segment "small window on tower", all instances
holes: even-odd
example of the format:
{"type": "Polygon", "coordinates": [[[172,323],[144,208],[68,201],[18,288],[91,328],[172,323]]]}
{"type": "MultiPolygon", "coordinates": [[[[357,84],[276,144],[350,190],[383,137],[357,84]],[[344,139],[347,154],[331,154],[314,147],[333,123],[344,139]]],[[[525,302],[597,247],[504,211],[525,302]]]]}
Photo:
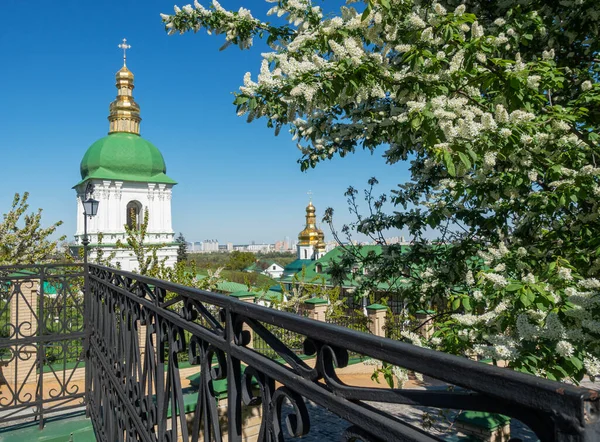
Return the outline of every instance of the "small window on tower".
{"type": "Polygon", "coordinates": [[[132,201],[127,204],[126,212],[127,226],[131,229],[139,230],[141,226],[142,219],[141,218],[141,204],[136,201],[132,201]]]}

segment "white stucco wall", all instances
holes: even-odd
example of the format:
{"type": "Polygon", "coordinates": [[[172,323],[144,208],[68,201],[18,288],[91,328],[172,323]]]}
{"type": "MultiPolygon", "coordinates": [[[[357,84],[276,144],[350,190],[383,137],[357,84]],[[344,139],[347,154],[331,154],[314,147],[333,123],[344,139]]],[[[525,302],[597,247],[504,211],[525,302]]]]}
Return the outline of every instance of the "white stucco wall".
{"type": "MultiPolygon", "coordinates": [[[[148,208],[149,219],[146,240],[146,244],[167,244],[160,250],[159,258],[167,257],[167,265],[171,266],[175,264],[177,253],[177,246],[173,246],[174,234],[172,227],[171,209],[172,185],[168,184],[143,183],[108,180],[90,180],[95,185],[93,198],[99,201],[98,212],[96,216],[88,219],[88,224],[87,228],[90,244],[94,245],[98,243],[98,234],[103,233],[102,243],[107,246],[107,253],[113,250],[118,240],[126,243],[126,234],[124,226],[127,221],[127,206],[130,201],[137,201],[141,206],[141,220],[148,208]]],[[[76,244],[81,244],[84,228],[83,202],[85,189],[88,183],[76,187],[77,197],[77,229],[75,235],[76,244]]],[[[127,250],[118,250],[113,264],[120,261],[122,270],[135,270],[130,262],[133,258],[127,250]]],[[[89,256],[93,261],[93,253],[89,256]]]]}

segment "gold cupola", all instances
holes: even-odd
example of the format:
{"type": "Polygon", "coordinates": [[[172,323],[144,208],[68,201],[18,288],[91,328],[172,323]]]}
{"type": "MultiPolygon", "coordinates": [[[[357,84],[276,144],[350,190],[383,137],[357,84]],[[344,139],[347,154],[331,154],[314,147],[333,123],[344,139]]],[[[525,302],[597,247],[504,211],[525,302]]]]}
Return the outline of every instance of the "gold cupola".
{"type": "Polygon", "coordinates": [[[123,43],[118,46],[124,51],[124,62],[123,66],[116,74],[116,86],[118,91],[116,100],[111,103],[109,109],[109,134],[120,132],[130,133],[139,135],[141,118],[139,105],[134,100],[132,94],[134,87],[134,74],[126,67],[126,50],[130,48],[126,43],[126,39],[123,39],[123,43]]]}
{"type": "Polygon", "coordinates": [[[311,200],[306,208],[306,225],[304,229],[299,233],[298,237],[299,241],[299,245],[304,246],[312,245],[316,248],[324,247],[324,235],[322,231],[316,227],[316,221],[315,208],[313,205],[311,200]]]}

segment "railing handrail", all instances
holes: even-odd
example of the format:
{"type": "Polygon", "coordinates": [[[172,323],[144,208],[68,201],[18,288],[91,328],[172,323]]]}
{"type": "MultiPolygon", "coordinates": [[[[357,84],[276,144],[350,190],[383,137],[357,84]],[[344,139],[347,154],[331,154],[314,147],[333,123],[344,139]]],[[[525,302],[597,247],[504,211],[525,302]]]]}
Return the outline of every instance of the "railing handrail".
{"type": "Polygon", "coordinates": [[[66,263],[53,263],[27,264],[1,265],[0,266],[0,271],[8,270],[13,269],[37,269],[41,267],[51,268],[60,267],[84,267],[84,264],[80,262],[66,263]]]}
{"type": "Polygon", "coordinates": [[[62,276],[75,277],[81,277],[85,276],[84,263],[49,263],[47,264],[8,265],[0,266],[0,281],[23,280],[21,281],[33,280],[37,280],[49,278],[53,278],[62,276]],[[46,273],[46,270],[53,269],[72,269],[74,268],[80,268],[80,272],[70,272],[67,274],[58,274],[46,273]],[[14,275],[15,272],[33,270],[31,274],[14,275]]]}

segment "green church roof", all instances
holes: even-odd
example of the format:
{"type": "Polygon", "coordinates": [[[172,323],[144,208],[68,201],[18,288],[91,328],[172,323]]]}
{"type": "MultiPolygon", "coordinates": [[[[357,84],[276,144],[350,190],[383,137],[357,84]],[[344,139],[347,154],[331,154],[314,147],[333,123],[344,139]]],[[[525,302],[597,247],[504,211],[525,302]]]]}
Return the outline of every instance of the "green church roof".
{"type": "Polygon", "coordinates": [[[160,151],[153,144],[136,134],[121,132],[117,132],[100,139],[90,146],[81,162],[80,169],[82,179],[78,185],[90,179],[108,179],[113,180],[172,184],[177,183],[166,175],[166,167],[164,159],[160,151]]]}
{"type": "Polygon", "coordinates": [[[296,273],[302,270],[303,267],[306,267],[310,265],[313,261],[309,259],[297,259],[286,266],[285,265],[284,272],[287,273],[296,273]]]}

